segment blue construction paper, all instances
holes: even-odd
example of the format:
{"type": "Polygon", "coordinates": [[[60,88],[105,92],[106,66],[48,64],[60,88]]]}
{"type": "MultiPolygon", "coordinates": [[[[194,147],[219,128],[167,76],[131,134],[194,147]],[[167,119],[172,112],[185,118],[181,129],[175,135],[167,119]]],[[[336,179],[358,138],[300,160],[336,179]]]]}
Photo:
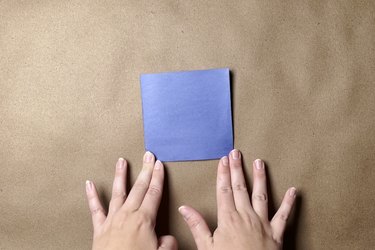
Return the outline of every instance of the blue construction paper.
{"type": "Polygon", "coordinates": [[[231,101],[229,69],[215,69],[149,74],[141,74],[141,84],[145,149],[154,153],[160,161],[177,161],[200,160],[216,159],[228,154],[233,148],[233,139],[231,109],[231,101]]]}

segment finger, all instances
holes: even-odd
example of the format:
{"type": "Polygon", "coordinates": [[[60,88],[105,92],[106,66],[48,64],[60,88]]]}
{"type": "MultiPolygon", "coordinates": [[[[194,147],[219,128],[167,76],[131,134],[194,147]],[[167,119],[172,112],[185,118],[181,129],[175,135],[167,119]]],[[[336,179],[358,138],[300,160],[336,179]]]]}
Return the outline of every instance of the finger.
{"type": "Polygon", "coordinates": [[[288,218],[293,205],[296,197],[296,189],[293,187],[288,189],[288,190],[284,196],[282,203],[280,207],[273,218],[271,222],[271,226],[273,230],[273,236],[278,242],[282,242],[283,236],[285,230],[286,224],[288,218]]]}
{"type": "Polygon", "coordinates": [[[230,152],[230,173],[234,199],[236,209],[240,212],[246,212],[248,213],[252,211],[250,200],[244,176],[241,159],[241,154],[239,150],[235,149],[230,152]]]}
{"type": "Polygon", "coordinates": [[[89,207],[92,217],[92,221],[94,229],[94,232],[103,224],[106,218],[104,210],[102,205],[99,199],[94,183],[88,180],[86,182],[86,193],[88,201],[89,207]]]}
{"type": "Polygon", "coordinates": [[[162,195],[164,180],[164,168],[162,163],[158,160],[157,160],[155,164],[153,173],[151,181],[147,192],[141,205],[140,210],[142,210],[147,214],[148,214],[153,222],[155,222],[162,195]]]}
{"type": "Polygon", "coordinates": [[[136,181],[130,192],[126,201],[123,206],[124,208],[128,208],[133,211],[139,209],[140,205],[141,205],[149,186],[152,176],[155,160],[155,159],[154,155],[150,152],[146,152],[144,155],[143,160],[143,167],[139,175],[138,176],[136,181]]]}
{"type": "Polygon", "coordinates": [[[256,213],[262,220],[267,221],[268,221],[268,203],[267,188],[266,177],[265,166],[263,161],[259,159],[258,159],[253,162],[253,183],[252,200],[252,204],[253,208],[256,213]]]}
{"type": "Polygon", "coordinates": [[[231,177],[229,165],[229,161],[227,156],[225,156],[220,159],[218,166],[217,179],[217,189],[216,193],[217,193],[218,216],[220,222],[220,218],[227,213],[230,213],[236,211],[232,189],[231,182],[231,177]]]}
{"type": "Polygon", "coordinates": [[[127,163],[123,158],[119,158],[118,162],[116,164],[115,177],[113,183],[111,200],[110,202],[108,215],[109,217],[113,215],[118,209],[120,209],[124,202],[126,198],[126,179],[127,167],[127,163]]]}
{"type": "Polygon", "coordinates": [[[178,245],[176,240],[173,236],[169,235],[165,236],[161,236],[159,239],[159,245],[158,250],[176,250],[178,249],[178,245]]]}
{"type": "Polygon", "coordinates": [[[179,211],[183,217],[189,228],[192,234],[198,249],[206,249],[208,245],[211,245],[213,241],[212,236],[212,234],[209,229],[207,224],[201,215],[194,209],[190,207],[186,206],[180,206],[179,211]]]}

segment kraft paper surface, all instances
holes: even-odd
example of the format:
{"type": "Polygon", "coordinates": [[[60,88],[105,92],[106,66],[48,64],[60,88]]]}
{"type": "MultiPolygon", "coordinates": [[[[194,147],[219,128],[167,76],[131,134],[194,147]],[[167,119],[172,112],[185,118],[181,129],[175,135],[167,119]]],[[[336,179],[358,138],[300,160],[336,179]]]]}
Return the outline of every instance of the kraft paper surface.
{"type": "MultiPolygon", "coordinates": [[[[130,179],[132,184],[140,169],[144,146],[141,95],[139,75],[146,72],[164,72],[229,67],[231,76],[234,146],[242,151],[245,167],[251,188],[251,162],[259,157],[266,161],[269,180],[271,216],[275,212],[286,189],[292,185],[298,188],[298,200],[289,221],[285,239],[285,249],[372,249],[375,245],[375,170],[375,1],[356,1],[257,1],[91,1],[85,0],[0,1],[0,249],[91,249],[92,227],[85,194],[85,179],[95,182],[104,201],[108,204],[116,160],[120,157],[126,158],[130,166],[130,179]]],[[[216,226],[216,206],[215,189],[217,160],[187,162],[169,162],[165,164],[167,176],[164,194],[159,213],[157,233],[176,235],[181,250],[195,249],[193,238],[177,210],[180,205],[189,204],[201,212],[213,230],[216,226]]]]}

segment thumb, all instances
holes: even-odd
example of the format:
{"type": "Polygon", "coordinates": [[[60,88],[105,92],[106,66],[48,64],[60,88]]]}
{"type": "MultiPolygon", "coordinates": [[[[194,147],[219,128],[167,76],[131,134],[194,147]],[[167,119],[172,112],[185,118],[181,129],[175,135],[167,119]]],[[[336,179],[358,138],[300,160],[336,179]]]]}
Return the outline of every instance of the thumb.
{"type": "Polygon", "coordinates": [[[207,224],[199,212],[192,208],[187,206],[180,206],[179,211],[183,217],[189,228],[192,234],[198,249],[206,249],[208,244],[212,242],[212,234],[207,224]]]}
{"type": "Polygon", "coordinates": [[[169,235],[165,236],[161,236],[159,239],[159,245],[158,250],[176,250],[178,249],[178,245],[176,240],[173,236],[169,235]]]}

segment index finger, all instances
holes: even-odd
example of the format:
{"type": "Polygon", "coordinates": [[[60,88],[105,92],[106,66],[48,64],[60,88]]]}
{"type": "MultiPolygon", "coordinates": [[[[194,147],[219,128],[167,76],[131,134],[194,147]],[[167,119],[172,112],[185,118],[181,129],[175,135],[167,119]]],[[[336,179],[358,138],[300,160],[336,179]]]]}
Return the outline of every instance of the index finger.
{"type": "Polygon", "coordinates": [[[224,214],[234,212],[236,211],[234,200],[231,183],[231,175],[229,165],[229,161],[227,156],[225,156],[220,159],[218,166],[217,175],[217,189],[216,193],[217,193],[218,219],[219,224],[222,217],[224,214]]]}

